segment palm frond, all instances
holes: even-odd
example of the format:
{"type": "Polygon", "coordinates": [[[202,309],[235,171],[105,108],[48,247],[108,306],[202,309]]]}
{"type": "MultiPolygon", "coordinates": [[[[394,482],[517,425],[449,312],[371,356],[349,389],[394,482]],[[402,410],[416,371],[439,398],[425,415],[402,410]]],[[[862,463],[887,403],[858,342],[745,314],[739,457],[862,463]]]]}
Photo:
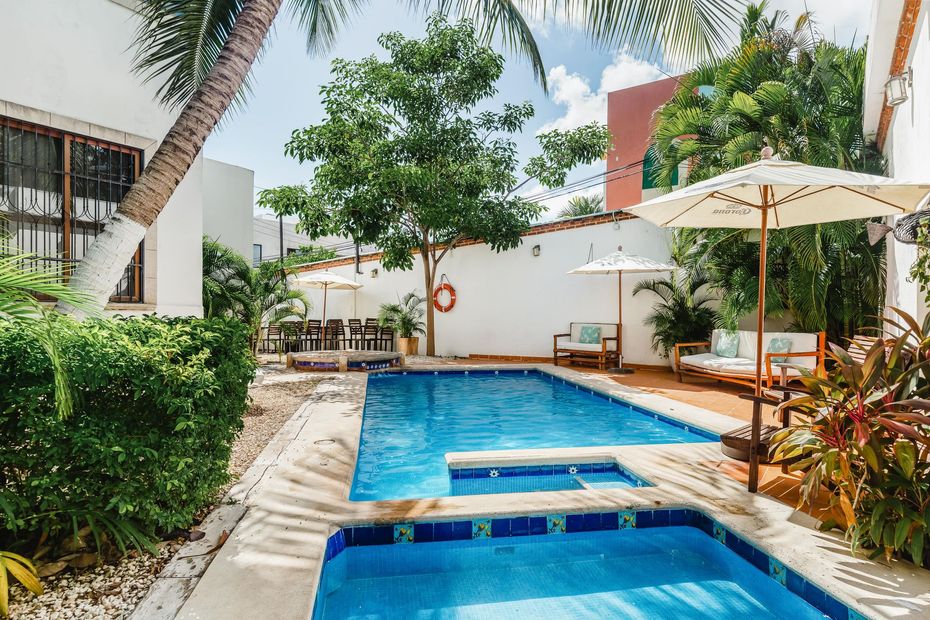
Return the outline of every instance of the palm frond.
{"type": "Polygon", "coordinates": [[[368,4],[368,0],[288,0],[288,11],[295,20],[301,31],[305,33],[307,52],[314,55],[322,55],[330,51],[343,27],[349,24],[353,18],[359,14],[364,6],[368,4]]]}

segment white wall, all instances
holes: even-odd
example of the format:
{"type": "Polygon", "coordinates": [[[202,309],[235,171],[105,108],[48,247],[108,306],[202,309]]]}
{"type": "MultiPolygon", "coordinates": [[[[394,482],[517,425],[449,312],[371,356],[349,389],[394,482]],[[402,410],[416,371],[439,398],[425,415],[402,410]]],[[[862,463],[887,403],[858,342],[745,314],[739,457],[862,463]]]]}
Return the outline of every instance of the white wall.
{"type": "MultiPolygon", "coordinates": [[[[176,117],[174,113],[153,103],[156,89],[153,84],[145,85],[131,71],[131,45],[136,26],[135,15],[123,4],[108,0],[29,1],[0,0],[0,58],[4,59],[0,73],[0,114],[141,149],[147,162],[176,117]]],[[[145,244],[145,305],[119,306],[119,312],[144,311],[165,314],[198,315],[202,313],[200,281],[202,214],[202,160],[198,159],[147,236],[145,244]]]]}
{"type": "MultiPolygon", "coordinates": [[[[483,243],[454,249],[440,264],[438,272],[447,274],[457,293],[457,303],[450,313],[437,313],[436,340],[438,354],[464,356],[471,354],[534,356],[552,356],[552,334],[566,332],[571,321],[617,322],[617,276],[567,275],[568,271],[587,262],[591,254],[597,258],[615,251],[620,244],[626,252],[665,261],[669,259],[668,232],[638,219],[526,236],[518,248],[497,255],[483,243]],[[533,245],[540,245],[540,257],[532,256],[533,245]]],[[[377,261],[361,262],[361,275],[355,274],[354,265],[336,267],[331,270],[362,283],[363,287],[357,291],[329,291],[327,317],[349,319],[376,316],[380,303],[394,301],[413,289],[422,295],[424,291],[422,268],[417,255],[414,270],[386,272],[377,261]],[[377,277],[372,277],[372,269],[378,269],[377,277]]],[[[650,349],[651,331],[641,323],[657,299],[647,292],[632,297],[634,283],[651,275],[628,274],[624,276],[623,316],[624,358],[627,363],[668,364],[650,349]]],[[[320,319],[323,293],[312,289],[309,294],[314,304],[313,316],[320,319]]],[[[421,354],[426,342],[421,339],[421,354]]]]}
{"type": "MultiPolygon", "coordinates": [[[[915,28],[908,63],[913,68],[913,82],[908,101],[895,108],[883,151],[888,165],[888,174],[896,178],[920,181],[930,181],[930,160],[927,153],[930,142],[930,16],[927,3],[923,3],[915,28]]],[[[898,23],[901,13],[902,0],[877,0],[873,6],[866,91],[866,133],[873,133],[877,129],[880,107],[883,102],[883,86],[888,77],[893,46],[897,35],[898,23]]],[[[886,305],[902,308],[920,319],[928,313],[924,297],[915,283],[909,281],[908,272],[916,257],[916,246],[898,243],[889,233],[888,237],[886,305]]]]}
{"type": "Polygon", "coordinates": [[[253,225],[254,171],[248,169],[208,158],[203,158],[203,233],[211,238],[231,247],[249,261],[252,261],[253,225]]]}

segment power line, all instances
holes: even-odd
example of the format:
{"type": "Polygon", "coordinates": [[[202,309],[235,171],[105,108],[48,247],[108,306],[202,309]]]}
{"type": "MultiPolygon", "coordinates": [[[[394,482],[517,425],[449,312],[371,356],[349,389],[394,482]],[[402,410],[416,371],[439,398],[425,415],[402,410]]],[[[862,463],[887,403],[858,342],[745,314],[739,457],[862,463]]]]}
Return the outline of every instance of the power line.
{"type": "Polygon", "coordinates": [[[558,188],[554,188],[534,195],[524,196],[524,199],[536,202],[543,201],[573,193],[592,187],[637,175],[642,174],[644,170],[639,167],[645,162],[641,161],[629,165],[600,173],[558,188]],[[628,171],[626,174],[611,176],[624,171],[628,171]],[[630,169],[636,167],[638,168],[633,170],[630,169]]]}

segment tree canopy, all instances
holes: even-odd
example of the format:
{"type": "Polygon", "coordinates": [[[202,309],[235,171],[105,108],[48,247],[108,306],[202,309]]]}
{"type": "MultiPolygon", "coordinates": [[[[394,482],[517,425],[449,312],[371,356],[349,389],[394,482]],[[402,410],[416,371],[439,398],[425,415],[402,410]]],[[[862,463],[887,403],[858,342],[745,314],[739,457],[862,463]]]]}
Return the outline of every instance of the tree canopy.
{"type": "MultiPolygon", "coordinates": [[[[297,215],[302,229],[314,238],[330,233],[350,236],[360,243],[375,244],[382,250],[384,269],[412,269],[418,252],[423,265],[426,291],[432,291],[438,262],[462,239],[480,239],[499,252],[519,245],[522,234],[541,213],[543,208],[516,195],[520,159],[513,137],[535,113],[531,103],[505,104],[495,111],[484,102],[497,93],[496,84],[504,69],[504,57],[482,45],[470,20],[452,24],[436,13],[429,20],[425,39],[408,39],[399,33],[386,33],[378,39],[390,57],[384,61],[372,56],[357,61],[337,60],[332,63],[333,80],[321,89],[326,115],[321,123],[294,132],[285,150],[300,161],[317,161],[314,177],[307,187],[290,186],[263,191],[259,203],[285,215],[297,215]]],[[[571,168],[602,158],[610,143],[606,126],[594,123],[569,131],[551,131],[538,135],[540,153],[530,158],[521,172],[546,187],[562,185],[571,168]]],[[[427,352],[434,352],[432,305],[427,306],[427,352]]]]}

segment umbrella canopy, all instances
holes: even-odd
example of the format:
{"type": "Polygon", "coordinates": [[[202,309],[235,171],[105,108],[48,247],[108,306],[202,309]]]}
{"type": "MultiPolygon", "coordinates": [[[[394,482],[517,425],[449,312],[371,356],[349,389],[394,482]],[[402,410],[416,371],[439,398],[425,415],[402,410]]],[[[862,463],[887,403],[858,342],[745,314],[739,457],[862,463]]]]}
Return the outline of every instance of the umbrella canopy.
{"type": "Polygon", "coordinates": [[[349,289],[354,290],[362,287],[362,284],[353,281],[332,272],[324,271],[322,272],[314,272],[301,274],[295,278],[295,283],[301,287],[327,289],[349,289]]]}
{"type": "Polygon", "coordinates": [[[643,273],[675,270],[675,266],[637,255],[631,255],[620,250],[567,272],[573,275],[589,275],[618,274],[618,352],[620,356],[622,365],[622,273],[643,273]]]}
{"type": "Polygon", "coordinates": [[[626,273],[641,273],[665,271],[670,271],[676,269],[674,265],[661,262],[641,256],[628,254],[622,251],[618,251],[595,260],[568,272],[570,274],[608,274],[625,272],[626,273]]]}
{"type": "Polygon", "coordinates": [[[361,288],[362,284],[353,281],[332,272],[324,271],[322,272],[313,272],[301,274],[295,278],[294,283],[299,287],[323,289],[324,295],[322,314],[322,325],[326,330],[326,316],[327,294],[329,289],[354,290],[361,288]]]}
{"type": "Polygon", "coordinates": [[[707,180],[696,183],[623,210],[663,227],[729,228],[763,229],[763,213],[768,217],[764,228],[779,228],[898,214],[914,211],[930,191],[930,184],[905,182],[885,177],[773,159],[763,159],[707,180]]]}
{"type": "Polygon", "coordinates": [[[772,159],[772,148],[764,147],[761,160],[626,209],[625,211],[663,227],[734,228],[761,230],[760,247],[755,383],[750,460],[749,491],[755,492],[758,480],[758,444],[761,421],[761,380],[766,268],[767,228],[778,228],[899,214],[914,211],[924,202],[930,190],[930,184],[899,181],[884,177],[772,159]]]}

